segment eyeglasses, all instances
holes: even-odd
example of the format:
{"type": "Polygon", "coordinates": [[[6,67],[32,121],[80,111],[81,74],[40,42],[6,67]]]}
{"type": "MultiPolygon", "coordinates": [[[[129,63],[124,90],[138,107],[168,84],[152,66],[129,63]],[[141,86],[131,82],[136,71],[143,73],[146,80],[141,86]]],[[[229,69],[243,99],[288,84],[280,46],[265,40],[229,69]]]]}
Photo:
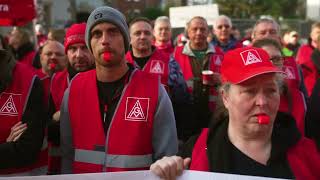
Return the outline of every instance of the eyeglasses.
{"type": "Polygon", "coordinates": [[[230,25],[226,25],[228,24],[224,25],[219,25],[218,24],[217,29],[222,29],[224,26],[225,29],[229,29],[230,27],[230,25]]]}

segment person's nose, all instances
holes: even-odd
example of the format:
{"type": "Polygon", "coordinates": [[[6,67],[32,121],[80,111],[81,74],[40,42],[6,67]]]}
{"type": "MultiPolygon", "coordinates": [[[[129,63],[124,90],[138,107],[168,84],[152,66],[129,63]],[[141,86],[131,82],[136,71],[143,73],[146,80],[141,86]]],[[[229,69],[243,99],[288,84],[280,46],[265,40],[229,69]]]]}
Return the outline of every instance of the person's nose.
{"type": "Polygon", "coordinates": [[[201,29],[197,29],[196,32],[197,35],[201,35],[203,32],[202,33],[201,29]]]}
{"type": "Polygon", "coordinates": [[[51,59],[57,59],[58,57],[57,53],[52,53],[49,57],[49,59],[53,60],[51,59]]]}
{"type": "Polygon", "coordinates": [[[147,35],[146,33],[141,33],[140,35],[140,39],[146,39],[147,35]]]}
{"type": "Polygon", "coordinates": [[[103,32],[102,39],[102,44],[105,45],[110,45],[111,38],[109,37],[111,36],[107,36],[109,35],[105,32],[103,32]]]}
{"type": "Polygon", "coordinates": [[[82,52],[81,48],[78,48],[76,51],[76,57],[82,57],[83,55],[83,50],[82,52]]]}
{"type": "Polygon", "coordinates": [[[267,99],[267,97],[264,93],[260,92],[259,92],[256,97],[256,104],[259,106],[263,106],[267,104],[268,97],[267,99]]]}

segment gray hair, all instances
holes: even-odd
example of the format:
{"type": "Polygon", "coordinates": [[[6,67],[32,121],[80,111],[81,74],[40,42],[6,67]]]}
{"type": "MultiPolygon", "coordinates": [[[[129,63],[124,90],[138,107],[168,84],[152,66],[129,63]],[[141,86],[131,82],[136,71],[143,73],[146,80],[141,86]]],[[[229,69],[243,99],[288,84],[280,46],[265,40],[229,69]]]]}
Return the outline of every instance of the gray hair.
{"type": "Polygon", "coordinates": [[[268,18],[262,18],[258,20],[257,20],[254,26],[253,27],[252,33],[252,37],[255,37],[256,29],[257,26],[262,23],[270,23],[275,25],[276,27],[277,34],[280,35],[280,26],[274,19],[268,18]]]}
{"type": "Polygon", "coordinates": [[[157,23],[161,22],[165,22],[169,24],[171,28],[171,26],[170,19],[166,16],[160,16],[154,21],[154,25],[155,27],[157,23]]]}
{"type": "Polygon", "coordinates": [[[215,20],[214,18],[213,24],[213,28],[217,27],[217,22],[220,20],[226,20],[230,26],[231,29],[232,25],[232,22],[230,18],[228,16],[224,15],[222,15],[218,16],[215,20]]]}
{"type": "Polygon", "coordinates": [[[207,26],[209,29],[207,21],[204,17],[200,16],[195,16],[191,18],[186,24],[186,30],[188,30],[192,21],[196,19],[198,19],[204,21],[207,25],[207,26]]]}

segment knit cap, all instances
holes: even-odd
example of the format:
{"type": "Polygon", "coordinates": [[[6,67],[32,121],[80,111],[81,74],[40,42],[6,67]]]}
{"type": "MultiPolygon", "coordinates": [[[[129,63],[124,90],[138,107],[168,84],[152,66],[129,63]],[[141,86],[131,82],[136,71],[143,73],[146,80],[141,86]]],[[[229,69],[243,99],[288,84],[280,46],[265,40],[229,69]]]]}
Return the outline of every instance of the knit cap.
{"type": "Polygon", "coordinates": [[[130,38],[129,33],[129,32],[125,17],[122,13],[115,9],[107,6],[103,6],[95,9],[90,15],[87,21],[87,24],[85,36],[85,40],[88,48],[92,51],[90,43],[91,38],[90,33],[90,32],[94,26],[100,23],[105,22],[111,23],[118,27],[123,36],[125,49],[126,53],[129,49],[130,38]]]}
{"type": "Polygon", "coordinates": [[[67,51],[70,45],[78,43],[82,43],[85,44],[85,35],[86,23],[82,23],[80,24],[73,24],[67,31],[65,37],[64,45],[65,49],[65,53],[67,53],[67,51]]]}

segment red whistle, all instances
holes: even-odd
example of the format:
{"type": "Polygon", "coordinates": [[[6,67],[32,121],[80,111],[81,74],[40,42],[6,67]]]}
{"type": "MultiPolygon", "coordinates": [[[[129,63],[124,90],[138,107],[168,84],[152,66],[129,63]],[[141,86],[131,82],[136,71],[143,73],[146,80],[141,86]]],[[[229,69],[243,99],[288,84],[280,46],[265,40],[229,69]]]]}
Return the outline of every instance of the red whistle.
{"type": "Polygon", "coordinates": [[[50,65],[49,65],[51,70],[54,70],[56,66],[56,64],[54,63],[50,63],[50,65]]]}
{"type": "Polygon", "coordinates": [[[103,55],[103,60],[106,62],[110,61],[111,53],[109,52],[104,52],[103,55]]]}
{"type": "Polygon", "coordinates": [[[258,115],[258,123],[261,124],[269,124],[270,122],[270,117],[267,115],[258,115]]]}

